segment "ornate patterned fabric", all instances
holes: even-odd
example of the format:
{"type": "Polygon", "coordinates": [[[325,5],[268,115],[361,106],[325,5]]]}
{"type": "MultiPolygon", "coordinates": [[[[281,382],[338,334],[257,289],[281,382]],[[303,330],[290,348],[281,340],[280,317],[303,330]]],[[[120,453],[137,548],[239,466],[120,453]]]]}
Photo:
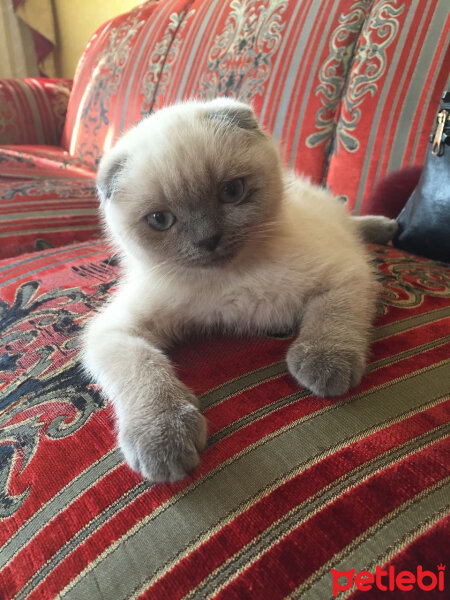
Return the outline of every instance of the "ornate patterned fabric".
{"type": "Polygon", "coordinates": [[[279,0],[236,0],[228,1],[193,2],[184,20],[184,27],[178,29],[173,45],[175,59],[165,64],[155,100],[156,107],[195,96],[209,99],[219,95],[237,97],[252,104],[264,124],[283,144],[287,163],[321,183],[326,157],[326,149],[331,139],[332,125],[321,129],[323,145],[306,145],[305,140],[314,130],[316,114],[333,124],[350,58],[362,24],[370,6],[370,2],[359,2],[357,7],[349,0],[337,3],[328,3],[325,11],[320,2],[279,0]],[[330,100],[325,108],[315,89],[322,69],[333,74],[333,80],[338,82],[332,90],[325,90],[330,100]],[[340,47],[331,63],[328,57],[330,42],[340,47]],[[343,18],[349,21],[345,31],[341,23],[343,18]]]}
{"type": "Polygon", "coordinates": [[[104,151],[113,145],[120,133],[136,123],[151,111],[162,68],[168,58],[174,34],[184,17],[188,0],[170,0],[163,2],[150,1],[126,14],[113,19],[100,28],[90,42],[79,63],[70,100],[63,138],[63,147],[90,167],[95,167],[104,151]]]}
{"type": "MultiPolygon", "coordinates": [[[[0,177],[0,257],[4,258],[44,248],[88,240],[98,237],[101,231],[98,216],[98,203],[95,184],[92,178],[80,177],[17,179],[0,177]]],[[[52,176],[52,170],[48,175],[52,176]]]]}
{"type": "Polygon", "coordinates": [[[57,246],[90,239],[97,237],[101,229],[98,217],[98,204],[94,179],[95,173],[82,166],[58,146],[20,145],[0,146],[0,259],[50,246],[57,246]]]}
{"type": "MultiPolygon", "coordinates": [[[[195,95],[206,98],[225,94],[251,101],[268,130],[282,141],[286,162],[346,198],[355,212],[365,213],[368,191],[385,172],[410,163],[421,163],[448,69],[448,0],[339,0],[161,0],[146,3],[104,25],[91,40],[79,64],[61,138],[68,82],[32,80],[0,83],[0,256],[0,287],[0,599],[91,600],[206,598],[298,598],[315,600],[334,596],[331,569],[375,572],[377,566],[415,572],[418,566],[435,573],[450,542],[448,533],[450,368],[450,267],[388,248],[374,247],[374,260],[383,284],[368,370],[359,387],[340,399],[320,399],[299,388],[287,372],[284,359],[289,337],[191,339],[175,348],[172,357],[181,379],[197,393],[209,425],[209,442],[198,470],[178,484],[150,486],[126,466],[116,445],[112,409],[96,387],[86,379],[78,361],[79,333],[90,314],[108,299],[120,269],[104,243],[91,240],[99,233],[94,182],[96,164],[122,131],[162,105],[195,95]]],[[[363,596],[354,586],[338,595],[342,598],[363,596]]],[[[414,589],[409,597],[440,597],[414,589]]],[[[372,588],[370,598],[386,597],[383,592],[372,588]]]]}
{"type": "MultiPolygon", "coordinates": [[[[22,81],[2,80],[0,89],[0,176],[22,178],[92,177],[101,156],[125,130],[159,107],[192,96],[208,98],[218,95],[236,96],[252,103],[266,128],[281,142],[286,163],[347,199],[350,210],[364,215],[372,186],[388,171],[410,163],[421,163],[450,64],[450,51],[447,38],[450,25],[447,0],[429,0],[425,10],[419,10],[419,0],[342,0],[335,2],[304,0],[151,0],[101,26],[88,45],[78,66],[61,136],[71,81],[32,79],[22,81]]],[[[0,256],[34,248],[46,232],[36,230],[37,222],[32,222],[28,246],[8,239],[0,256]]],[[[54,197],[55,226],[67,209],[64,197],[58,205],[54,197]]],[[[2,214],[18,214],[13,202],[2,208],[2,214]]],[[[76,239],[68,229],[58,243],[69,243],[76,239]]],[[[39,207],[35,196],[34,213],[39,207]]]]}
{"type": "Polygon", "coordinates": [[[401,0],[344,0],[327,4],[324,11],[321,2],[284,0],[167,0],[158,3],[150,2],[109,22],[100,29],[89,45],[79,65],[70,102],[63,140],[64,148],[93,168],[104,150],[111,146],[121,132],[158,107],[193,96],[209,98],[219,95],[238,97],[253,104],[264,124],[283,144],[286,161],[297,170],[307,174],[316,182],[327,181],[336,193],[347,197],[351,208],[364,213],[363,198],[375,179],[391,169],[413,162],[423,162],[427,140],[446,80],[450,55],[445,44],[448,27],[446,20],[448,9],[446,0],[430,0],[425,12],[418,10],[418,0],[408,3],[401,0]],[[379,130],[380,123],[388,125],[389,142],[380,145],[384,160],[371,177],[357,177],[364,166],[363,151],[379,130]],[[333,156],[328,179],[326,175],[331,154],[338,152],[341,146],[355,175],[349,183],[346,165],[342,170],[333,156]],[[390,110],[392,98],[397,110],[387,118],[381,114],[374,119],[375,109],[381,105],[390,110]],[[424,71],[430,74],[426,90],[422,89],[424,71]],[[393,75],[401,71],[402,85],[398,86],[393,75]],[[413,36],[413,53],[404,42],[413,36]]]}
{"type": "Polygon", "coordinates": [[[40,144],[59,145],[65,120],[70,91],[72,86],[72,80],[66,79],[29,78],[20,80],[16,79],[0,79],[0,144],[40,144]]]}
{"type": "Polygon", "coordinates": [[[450,70],[450,14],[447,2],[430,2],[391,0],[375,0],[362,29],[348,75],[348,83],[341,102],[327,179],[327,183],[334,193],[346,196],[355,213],[367,213],[365,206],[374,184],[386,173],[407,164],[423,164],[426,150],[442,93],[446,87],[450,70]]]}
{"type": "Polygon", "coordinates": [[[170,61],[165,64],[155,99],[155,107],[193,96],[209,98],[224,94],[251,101],[266,127],[282,142],[286,162],[315,181],[326,183],[338,195],[345,196],[355,213],[365,214],[365,200],[374,182],[387,171],[406,164],[423,162],[429,136],[448,74],[450,61],[448,1],[431,0],[422,12],[419,0],[348,0],[336,2],[267,0],[197,1],[192,3],[174,39],[170,61]]]}
{"type": "Polygon", "coordinates": [[[130,471],[116,448],[111,408],[84,376],[78,361],[78,335],[88,315],[106,300],[114,286],[119,267],[101,243],[90,243],[36,253],[0,262],[0,315],[1,319],[0,402],[0,598],[119,600],[123,598],[293,598],[312,599],[333,597],[331,569],[374,572],[376,565],[415,571],[418,565],[435,572],[449,543],[445,514],[449,496],[448,421],[450,402],[450,267],[391,249],[375,247],[375,260],[383,285],[368,370],[359,387],[340,399],[320,399],[299,388],[286,369],[284,358],[289,338],[238,339],[217,337],[187,341],[172,352],[180,377],[198,394],[209,425],[209,443],[200,467],[188,480],[176,484],[151,486],[130,471]]]}
{"type": "Polygon", "coordinates": [[[95,171],[84,166],[81,161],[72,157],[59,146],[41,145],[23,145],[16,144],[0,146],[0,177],[6,178],[13,177],[20,177],[28,179],[41,179],[47,177],[59,178],[84,177],[91,179],[95,178],[95,171]]]}

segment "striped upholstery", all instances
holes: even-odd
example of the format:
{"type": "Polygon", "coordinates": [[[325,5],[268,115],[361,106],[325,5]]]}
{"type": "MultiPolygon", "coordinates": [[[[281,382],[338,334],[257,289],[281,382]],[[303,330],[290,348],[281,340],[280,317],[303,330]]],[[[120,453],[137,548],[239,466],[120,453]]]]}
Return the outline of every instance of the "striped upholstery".
{"type": "MultiPolygon", "coordinates": [[[[180,377],[199,397],[209,427],[209,445],[191,478],[177,484],[149,486],[126,466],[116,445],[112,410],[95,386],[86,380],[78,360],[79,330],[114,288],[119,269],[105,244],[91,239],[99,233],[93,177],[97,162],[121,132],[157,107],[194,95],[206,98],[226,94],[251,101],[269,131],[282,141],[286,162],[345,197],[356,212],[365,213],[367,192],[386,171],[410,163],[422,163],[428,136],[448,71],[448,0],[152,0],[102,26],[88,45],[77,70],[61,139],[48,112],[48,128],[39,129],[35,111],[48,110],[47,90],[59,83],[0,83],[0,94],[14,93],[26,119],[17,128],[4,125],[12,95],[0,102],[0,599],[120,600],[129,599],[321,599],[334,597],[331,569],[375,572],[377,566],[415,572],[419,566],[436,574],[449,545],[450,267],[392,249],[373,247],[375,263],[383,284],[368,370],[357,389],[339,399],[321,399],[300,388],[287,373],[284,358],[290,340],[282,337],[189,339],[171,353],[180,377]]],[[[375,588],[367,595],[352,587],[338,598],[386,596],[375,588]]],[[[424,594],[415,587],[409,598],[437,598],[434,590],[424,594]]]]}
{"type": "Polygon", "coordinates": [[[101,230],[98,218],[98,203],[95,184],[92,178],[80,177],[64,177],[55,178],[54,170],[49,170],[48,176],[31,179],[0,178],[0,255],[4,258],[47,247],[58,246],[73,242],[89,240],[100,236],[101,230]]]}
{"type": "Polygon", "coordinates": [[[185,15],[184,9],[189,4],[188,0],[170,0],[166,2],[149,1],[126,14],[111,20],[101,27],[89,43],[79,63],[70,100],[62,141],[63,147],[92,168],[96,166],[103,152],[111,146],[120,134],[151,111],[162,68],[172,45],[173,37],[185,15]]]}
{"type": "Polygon", "coordinates": [[[395,170],[406,164],[422,164],[442,93],[450,81],[450,14],[448,2],[425,2],[414,0],[408,2],[375,2],[361,32],[348,76],[348,84],[340,105],[333,152],[327,176],[327,183],[334,193],[346,196],[355,213],[367,213],[365,205],[375,182],[387,172],[395,170]]]}
{"type": "Polygon", "coordinates": [[[344,84],[350,56],[357,41],[360,28],[370,8],[370,2],[355,2],[351,0],[331,3],[318,2],[307,0],[296,2],[287,0],[223,2],[219,0],[207,2],[197,0],[192,3],[173,44],[172,54],[177,58],[165,63],[155,102],[159,106],[196,96],[208,99],[223,95],[239,98],[252,104],[264,125],[283,145],[286,162],[318,183],[322,180],[328,148],[332,139],[334,118],[344,84]],[[317,94],[322,69],[332,69],[338,82],[325,109],[321,96],[317,94]],[[320,130],[320,143],[309,145],[305,141],[315,133],[316,118],[324,120],[320,130]],[[339,50],[331,62],[329,45],[339,35],[339,50]],[[346,28],[342,24],[343,18],[347,17],[346,28]]]}
{"type": "Polygon", "coordinates": [[[420,0],[342,0],[335,2],[304,0],[165,0],[159,3],[151,2],[107,23],[93,39],[79,65],[69,106],[63,142],[65,148],[93,167],[122,131],[153,110],[170,103],[196,96],[207,98],[223,95],[238,97],[253,104],[263,123],[283,145],[286,162],[315,181],[327,183],[336,194],[345,196],[354,212],[365,214],[364,201],[374,182],[387,171],[412,163],[422,163],[437,107],[448,76],[450,58],[448,0],[430,0],[423,12],[420,0]],[[424,88],[424,73],[429,74],[424,88]]]}
{"type": "MultiPolygon", "coordinates": [[[[224,11],[224,3],[216,2],[217,21],[210,14],[202,18],[208,25],[209,40],[198,43],[203,2],[198,2],[199,9],[182,34],[180,59],[169,85],[161,91],[165,103],[198,94],[208,97],[225,93],[251,100],[269,129],[284,144],[286,161],[297,170],[327,183],[336,194],[345,196],[356,213],[365,214],[363,202],[375,180],[389,170],[414,162],[422,163],[435,114],[448,76],[450,62],[448,2],[428,2],[425,14],[420,9],[419,0],[410,3],[380,0],[373,2],[342,2],[328,3],[329,10],[322,10],[320,2],[270,2],[273,12],[267,10],[255,26],[255,2],[236,2],[224,11]],[[240,43],[250,29],[259,42],[270,43],[270,64],[268,76],[259,64],[250,69],[253,49],[240,51],[240,43]],[[347,129],[361,140],[359,153],[350,143],[347,129]],[[388,140],[381,144],[380,122],[386,127],[388,140]],[[394,128],[391,121],[391,109],[393,102],[396,108],[394,128]],[[409,42],[413,33],[415,54],[411,55],[409,42]],[[216,74],[218,58],[222,63],[219,80],[216,74]],[[424,73],[429,73],[427,85],[423,87],[424,73]],[[196,66],[196,71],[184,68],[184,64],[196,66]],[[373,115],[377,106],[380,116],[374,120],[373,115]],[[374,162],[374,146],[377,142],[375,156],[383,158],[374,162]],[[397,85],[398,73],[402,73],[401,85],[397,85]],[[369,164],[373,172],[366,174],[369,164]],[[331,157],[330,172],[326,169],[331,157]]],[[[261,44],[260,52],[268,52],[261,44]]]]}
{"type": "Polygon", "coordinates": [[[90,239],[99,232],[98,218],[94,215],[96,203],[92,182],[89,207],[84,199],[80,204],[77,196],[68,194],[69,188],[77,188],[77,181],[70,181],[74,177],[88,177],[91,182],[94,175],[62,149],[60,145],[72,80],[59,79],[30,78],[21,80],[0,79],[0,258],[14,256],[49,245],[62,244],[77,240],[90,239]],[[82,229],[83,235],[77,234],[82,229]]]}
{"type": "Polygon", "coordinates": [[[0,148],[0,258],[12,257],[44,247],[64,245],[72,242],[88,240],[98,237],[101,228],[98,217],[98,203],[94,179],[95,173],[72,158],[60,146],[37,145],[6,145],[0,148]]]}
{"type": "Polygon", "coordinates": [[[48,177],[69,179],[71,177],[83,177],[91,179],[95,179],[95,171],[86,167],[81,161],[72,157],[59,146],[28,144],[15,144],[0,146],[0,177],[5,185],[10,177],[20,177],[37,180],[48,177]]]}
{"type": "Polygon", "coordinates": [[[64,125],[72,80],[67,79],[26,78],[28,79],[0,79],[0,144],[43,144],[56,145],[60,144],[62,131],[64,125]]]}
{"type": "MultiPolygon", "coordinates": [[[[289,339],[277,338],[190,340],[172,352],[181,378],[198,394],[211,434],[200,468],[184,482],[151,487],[128,469],[115,445],[112,409],[84,378],[78,362],[78,332],[90,313],[108,297],[117,275],[116,263],[101,243],[90,243],[26,255],[15,261],[0,261],[0,312],[2,316],[0,422],[0,596],[3,600],[18,599],[119,600],[126,598],[175,599],[301,598],[305,600],[332,598],[332,569],[374,572],[376,565],[415,572],[418,564],[436,574],[436,565],[446,561],[449,541],[446,513],[449,504],[448,421],[450,402],[450,268],[388,248],[374,248],[376,264],[384,285],[368,371],[359,387],[341,399],[323,400],[299,388],[287,372],[284,357],[289,339]]],[[[354,587],[338,597],[359,597],[354,587]]],[[[423,596],[411,593],[412,598],[438,598],[432,592],[423,596]]],[[[362,597],[378,598],[377,589],[362,597]]]]}
{"type": "MultiPolygon", "coordinates": [[[[277,138],[285,140],[288,160],[298,168],[321,181],[325,157],[324,146],[330,138],[331,127],[327,128],[323,146],[306,148],[303,141],[314,129],[314,116],[322,107],[321,100],[314,95],[314,85],[318,83],[319,71],[327,56],[330,37],[339,26],[340,14],[351,10],[352,1],[346,0],[335,5],[330,12],[321,10],[321,2],[255,1],[224,2],[220,0],[196,1],[167,0],[156,7],[154,3],[111,21],[97,35],[81,60],[70,103],[64,136],[65,148],[88,161],[98,161],[105,147],[109,147],[121,131],[156,107],[194,96],[210,98],[220,95],[236,96],[253,103],[265,125],[277,138]],[[111,40],[121,39],[116,52],[111,55],[111,40]],[[167,60],[161,61],[161,50],[167,51],[167,60]],[[93,64],[101,73],[92,76],[93,64]],[[99,122],[100,110],[106,116],[99,122]],[[128,36],[121,35],[122,29],[126,30],[128,36]],[[229,45],[222,48],[224,38],[229,45]],[[123,55],[129,51],[127,61],[123,55]]],[[[358,19],[346,33],[345,43],[351,52],[368,9],[368,6],[358,10],[358,19]]],[[[334,66],[344,80],[345,70],[344,57],[339,57],[334,66]]],[[[339,98],[340,88],[327,115],[333,117],[339,98]]]]}
{"type": "MultiPolygon", "coordinates": [[[[371,188],[386,172],[406,164],[423,162],[427,141],[448,73],[450,60],[448,0],[429,0],[421,11],[422,0],[342,0],[333,3],[326,0],[151,0],[103,25],[89,43],[79,63],[69,101],[62,138],[60,134],[70,82],[63,80],[4,80],[0,85],[0,143],[29,144],[15,156],[11,146],[0,146],[0,176],[28,177],[92,176],[101,157],[122,132],[159,107],[192,96],[207,98],[225,94],[250,101],[267,129],[281,142],[286,163],[347,199],[350,210],[364,215],[371,188]],[[59,157],[50,164],[41,156],[38,162],[32,144],[60,144],[59,157]]],[[[26,245],[14,241],[15,228],[0,257],[32,250],[42,232],[31,232],[26,245]]],[[[59,228],[62,214],[68,214],[63,197],[53,208],[53,216],[47,212],[47,227],[59,228]]],[[[77,239],[68,226],[58,243],[69,243],[77,239]]],[[[2,209],[3,214],[20,212],[11,204],[2,209]]],[[[38,210],[38,198],[34,198],[33,211],[38,210]]]]}

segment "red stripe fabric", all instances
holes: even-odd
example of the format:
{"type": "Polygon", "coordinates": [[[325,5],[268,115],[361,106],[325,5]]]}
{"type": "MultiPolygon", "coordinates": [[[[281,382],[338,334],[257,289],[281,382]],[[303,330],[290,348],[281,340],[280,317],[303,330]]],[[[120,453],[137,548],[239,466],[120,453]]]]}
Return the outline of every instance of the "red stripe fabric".
{"type": "Polygon", "coordinates": [[[0,144],[43,144],[56,145],[60,144],[72,82],[71,79],[27,78],[23,79],[0,79],[0,144]]]}
{"type": "MultiPolygon", "coordinates": [[[[418,0],[406,5],[394,0],[347,0],[322,7],[321,2],[282,0],[254,0],[234,3],[229,1],[164,0],[147,2],[103,25],[91,39],[80,61],[70,96],[71,80],[1,80],[0,175],[4,178],[52,178],[93,177],[102,154],[113,145],[121,133],[158,108],[191,97],[209,98],[226,95],[250,102],[267,130],[279,140],[286,164],[318,183],[325,183],[335,194],[346,198],[350,211],[365,214],[373,185],[388,172],[407,164],[423,162],[440,97],[447,77],[450,54],[448,34],[450,19],[443,0],[430,0],[423,11],[418,9],[418,0]]],[[[42,247],[90,239],[100,231],[88,218],[82,234],[72,236],[69,227],[48,237],[43,225],[28,224],[29,231],[18,238],[14,232],[4,242],[0,256],[7,257],[42,247]]],[[[66,205],[61,197],[61,207],[54,207],[55,221],[66,205]]]]}
{"type": "Polygon", "coordinates": [[[441,480],[446,474],[445,468],[432,460],[436,449],[432,447],[420,452],[374,476],[342,496],[331,505],[325,507],[308,521],[300,525],[279,541],[258,560],[245,571],[232,580],[226,587],[213,597],[219,599],[236,599],[265,594],[273,598],[283,598],[316,569],[359,535],[396,507],[409,500],[431,485],[441,480]],[[395,477],[401,484],[394,490],[387,484],[391,472],[395,472],[395,477]],[[277,578],[273,578],[272,567],[275,563],[278,567],[277,578]],[[415,475],[419,472],[423,474],[420,478],[415,475]],[[426,465],[426,472],[421,471],[426,465]]]}
{"type": "MultiPolygon", "coordinates": [[[[346,16],[352,24],[345,40],[350,53],[357,36],[358,29],[354,22],[362,19],[365,14],[360,5],[355,18],[354,3],[345,1],[328,11],[321,11],[318,3],[308,1],[300,3],[282,1],[277,3],[261,2],[249,2],[242,5],[213,1],[208,3],[194,2],[183,30],[178,33],[175,42],[178,62],[164,65],[164,85],[159,86],[155,104],[160,106],[193,97],[211,98],[221,94],[236,97],[251,103],[265,126],[280,140],[287,163],[319,183],[322,178],[326,154],[325,149],[331,138],[333,114],[329,115],[329,126],[319,147],[305,146],[305,139],[314,127],[315,115],[324,109],[322,98],[313,92],[324,61],[329,54],[330,38],[346,16]]],[[[337,56],[332,68],[342,76],[341,83],[343,87],[346,56],[337,56]]],[[[341,88],[333,90],[333,101],[337,101],[341,88]]],[[[339,43],[343,43],[341,31],[339,43]]]]}
{"type": "Polygon", "coordinates": [[[0,183],[7,184],[10,178],[29,179],[58,178],[65,179],[84,177],[92,180],[95,176],[95,172],[82,164],[82,162],[72,157],[59,146],[43,145],[25,145],[17,144],[0,146],[0,183]]]}
{"type": "MultiPolygon", "coordinates": [[[[436,574],[438,565],[446,564],[446,553],[442,551],[449,547],[450,537],[450,517],[447,517],[432,526],[414,542],[408,545],[391,560],[383,565],[380,564],[385,572],[390,566],[395,568],[395,572],[399,573],[405,570],[411,570],[411,565],[421,565],[424,571],[430,571],[436,574]]],[[[408,591],[408,598],[421,600],[434,594],[438,598],[445,595],[445,591],[442,593],[437,590],[431,590],[427,591],[416,588],[408,591]]],[[[371,595],[375,600],[381,599],[386,597],[386,592],[376,587],[370,591],[371,595]]],[[[349,597],[353,600],[359,600],[365,597],[365,592],[356,591],[349,597]]],[[[448,574],[445,572],[445,580],[448,586],[448,574]]],[[[427,578],[425,583],[430,584],[431,579],[427,578]]]]}
{"type": "MultiPolygon", "coordinates": [[[[156,572],[127,572],[136,594],[150,598],[181,597],[197,586],[208,586],[208,577],[225,577],[216,592],[223,597],[245,597],[265,589],[278,599],[316,574],[355,539],[390,512],[434,485],[448,473],[443,427],[448,419],[450,393],[436,392],[433,374],[449,357],[449,291],[436,285],[436,274],[448,282],[448,269],[430,260],[416,260],[422,271],[420,281],[394,269],[387,283],[391,291],[412,290],[423,300],[413,307],[387,292],[384,310],[376,322],[369,368],[359,387],[342,399],[324,400],[302,391],[284,370],[278,371],[290,339],[274,338],[245,339],[221,337],[179,344],[172,356],[181,378],[204,398],[211,442],[194,476],[176,484],[147,487],[117,456],[112,412],[97,395],[97,410],[72,433],[55,440],[51,432],[59,417],[71,424],[83,405],[69,403],[72,369],[76,369],[77,346],[67,342],[74,339],[91,310],[106,300],[118,271],[105,245],[88,243],[0,261],[1,307],[16,306],[22,316],[6,328],[1,354],[11,361],[2,372],[0,401],[6,402],[19,381],[36,381],[1,410],[2,431],[14,431],[24,423],[39,423],[37,439],[28,441],[12,465],[5,493],[16,499],[26,494],[11,517],[3,518],[0,539],[9,557],[0,573],[0,592],[6,600],[25,590],[28,598],[54,598],[86,569],[101,573],[103,561],[112,556],[115,548],[134,543],[134,533],[168,510],[178,519],[184,501],[212,477],[219,482],[230,467],[239,472],[240,458],[274,444],[290,428],[331,418],[371,393],[379,416],[375,429],[355,422],[355,436],[344,435],[337,446],[319,446],[305,464],[299,458],[275,484],[262,473],[255,500],[248,500],[217,515],[217,527],[207,530],[204,539],[193,539],[156,572]],[[292,526],[283,526],[283,519],[316,494],[327,494],[328,487],[332,496],[292,526]],[[417,409],[410,411],[409,396],[402,392],[403,412],[392,421],[384,413],[406,384],[417,409]],[[32,399],[54,374],[56,395],[49,392],[39,403],[32,399]],[[52,347],[52,362],[33,380],[44,350],[52,347]],[[430,383],[423,397],[414,396],[415,385],[425,376],[430,383]],[[253,559],[250,550],[261,538],[262,549],[253,559]],[[234,559],[243,569],[226,571],[234,559]],[[351,486],[345,482],[355,469],[355,481],[351,486]],[[47,321],[57,315],[67,315],[61,320],[47,321]],[[269,577],[275,568],[279,576],[269,577]]],[[[380,272],[411,258],[398,250],[375,248],[380,272]]],[[[94,389],[77,374],[81,393],[94,394],[94,389]]],[[[406,564],[413,569],[416,556],[413,551],[405,556],[406,564]]],[[[215,503],[211,497],[202,499],[211,510],[215,503]]],[[[245,482],[235,480],[236,487],[245,493],[245,482]]],[[[441,540],[430,535],[428,546],[441,540]]],[[[164,534],[154,542],[164,544],[164,534]]],[[[299,449],[304,443],[299,433],[299,449]]]]}
{"type": "Polygon", "coordinates": [[[90,168],[95,168],[103,152],[111,146],[123,130],[134,124],[151,111],[155,92],[163,65],[179,21],[183,18],[185,9],[190,3],[186,0],[168,0],[164,2],[151,1],[137,7],[128,13],[118,16],[102,26],[90,41],[77,68],[61,145],[90,168]]]}
{"type": "MultiPolygon", "coordinates": [[[[101,226],[99,222],[97,193],[93,179],[76,177],[64,178],[58,177],[58,169],[50,171],[52,178],[20,179],[0,178],[0,257],[5,258],[27,252],[53,246],[58,246],[95,239],[101,235],[101,226]]],[[[41,160],[37,156],[36,163],[41,160]]],[[[39,170],[37,165],[34,169],[39,170]]]]}
{"type": "Polygon", "coordinates": [[[422,5],[416,2],[405,3],[376,0],[359,38],[354,57],[348,76],[348,85],[340,104],[335,141],[326,179],[328,185],[335,194],[345,196],[350,210],[363,214],[374,184],[388,172],[409,164],[423,164],[439,103],[447,81],[450,61],[450,16],[447,8],[437,0],[422,5]]]}
{"type": "MultiPolygon", "coordinates": [[[[176,580],[178,585],[172,592],[174,600],[183,596],[221,565],[221,556],[225,548],[227,556],[232,556],[290,510],[326,486],[331,479],[335,480],[357,466],[406,441],[424,433],[434,426],[446,422],[448,407],[439,406],[379,431],[332,454],[298,475],[294,476],[258,501],[213,535],[193,553],[181,560],[164,576],[153,585],[149,586],[142,597],[162,597],[167,586],[171,586],[171,580],[176,580]]],[[[290,560],[296,560],[294,555],[290,560]]]]}

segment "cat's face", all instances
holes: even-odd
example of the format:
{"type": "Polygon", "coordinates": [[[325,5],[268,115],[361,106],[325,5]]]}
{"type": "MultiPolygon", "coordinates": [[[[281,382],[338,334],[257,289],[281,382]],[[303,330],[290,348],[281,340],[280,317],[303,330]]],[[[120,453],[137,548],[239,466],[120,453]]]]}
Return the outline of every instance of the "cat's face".
{"type": "Polygon", "coordinates": [[[203,268],[227,264],[268,234],[271,220],[277,213],[282,193],[281,175],[278,152],[272,141],[262,133],[250,108],[233,100],[221,100],[204,103],[189,103],[166,108],[146,119],[127,133],[103,159],[99,168],[98,187],[108,228],[113,237],[125,251],[151,263],[203,268]]]}

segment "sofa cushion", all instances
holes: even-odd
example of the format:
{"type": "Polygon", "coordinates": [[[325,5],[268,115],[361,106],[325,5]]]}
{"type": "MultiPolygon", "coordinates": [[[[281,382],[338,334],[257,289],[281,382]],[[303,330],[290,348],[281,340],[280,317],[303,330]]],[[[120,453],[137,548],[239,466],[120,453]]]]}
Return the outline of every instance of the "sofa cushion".
{"type": "Polygon", "coordinates": [[[407,164],[423,162],[428,137],[447,75],[450,50],[445,45],[449,19],[446,0],[430,0],[425,11],[417,11],[417,3],[347,0],[334,3],[254,0],[242,2],[165,0],[157,6],[151,2],[109,23],[94,39],[81,62],[70,104],[64,139],[67,149],[90,164],[95,164],[123,130],[157,107],[191,97],[211,98],[220,95],[234,96],[252,103],[264,124],[282,143],[286,162],[318,183],[325,179],[336,195],[344,196],[355,213],[366,213],[366,201],[374,182],[388,171],[407,164]],[[423,86],[423,73],[429,73],[427,85],[423,86]]]}
{"type": "Polygon", "coordinates": [[[423,170],[422,166],[412,165],[403,168],[397,171],[390,172],[375,185],[365,205],[369,214],[374,215],[383,215],[395,219],[399,214],[416,187],[420,179],[423,170]]]}
{"type": "Polygon", "coordinates": [[[150,1],[102,26],[88,45],[77,69],[63,136],[63,147],[92,169],[123,131],[157,108],[179,100],[194,97],[234,96],[252,103],[264,124],[282,143],[285,159],[288,164],[318,182],[326,181],[336,195],[344,196],[355,213],[366,214],[366,201],[374,182],[388,171],[409,164],[423,162],[428,137],[447,75],[449,55],[445,44],[448,19],[447,0],[430,0],[424,11],[417,9],[417,2],[403,3],[396,0],[342,0],[335,3],[285,0],[226,0],[165,0],[161,2],[150,1]],[[428,73],[426,85],[423,84],[424,73],[428,73]]]}
{"type": "Polygon", "coordinates": [[[41,176],[34,178],[0,177],[0,258],[11,257],[46,247],[59,246],[91,239],[98,237],[101,231],[98,213],[98,202],[94,178],[90,177],[61,177],[61,168],[31,167],[28,171],[39,171],[41,176]],[[42,176],[43,169],[47,176],[42,176]]]}
{"type": "Polygon", "coordinates": [[[159,3],[149,2],[104,24],[92,39],[79,63],[70,100],[63,138],[64,148],[91,167],[96,165],[104,151],[108,149],[122,132],[153,110],[182,99],[197,97],[233,96],[252,103],[264,124],[283,144],[286,161],[299,171],[307,174],[316,182],[321,182],[332,137],[335,119],[351,56],[371,4],[346,0],[334,4],[330,10],[323,10],[322,2],[306,2],[254,0],[239,3],[219,0],[167,0],[159,3]],[[321,82],[321,72],[333,78],[331,87],[321,82]],[[305,143],[312,136],[314,143],[305,143]]]}
{"type": "Polygon", "coordinates": [[[369,368],[359,387],[339,399],[321,399],[300,388],[287,372],[284,357],[290,339],[281,337],[192,339],[174,349],[173,356],[180,378],[198,394],[209,425],[209,443],[200,467],[185,482],[151,486],[129,470],[116,447],[112,408],[83,374],[78,359],[79,333],[88,316],[109,298],[118,273],[117,263],[102,243],[86,243],[0,261],[0,391],[0,596],[5,600],[12,598],[120,599],[134,597],[174,600],[183,597],[247,598],[332,597],[332,570],[374,570],[377,565],[416,572],[418,565],[435,573],[448,545],[445,512],[448,501],[448,415],[450,392],[450,267],[386,247],[374,247],[376,265],[383,284],[379,314],[375,324],[369,368]]]}
{"type": "Polygon", "coordinates": [[[0,147],[0,258],[6,258],[45,247],[62,245],[87,240],[97,237],[101,229],[98,214],[98,203],[95,186],[95,172],[83,166],[80,160],[72,157],[59,146],[41,145],[6,145],[0,147]]]}

